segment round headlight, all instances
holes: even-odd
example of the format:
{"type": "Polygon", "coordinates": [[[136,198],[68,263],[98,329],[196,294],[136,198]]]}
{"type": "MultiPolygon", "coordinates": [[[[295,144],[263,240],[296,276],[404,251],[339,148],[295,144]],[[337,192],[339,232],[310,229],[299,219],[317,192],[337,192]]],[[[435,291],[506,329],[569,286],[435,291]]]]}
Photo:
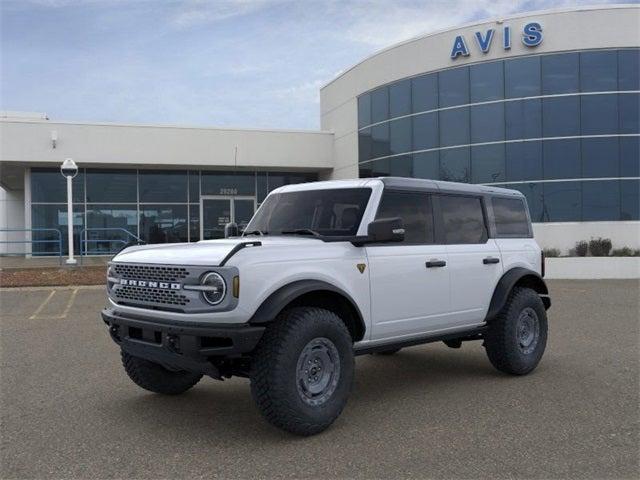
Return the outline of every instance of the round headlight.
{"type": "Polygon", "coordinates": [[[205,300],[212,305],[217,305],[224,299],[226,292],[226,285],[222,276],[214,272],[210,272],[203,276],[201,282],[202,286],[207,288],[201,292],[205,300]]]}

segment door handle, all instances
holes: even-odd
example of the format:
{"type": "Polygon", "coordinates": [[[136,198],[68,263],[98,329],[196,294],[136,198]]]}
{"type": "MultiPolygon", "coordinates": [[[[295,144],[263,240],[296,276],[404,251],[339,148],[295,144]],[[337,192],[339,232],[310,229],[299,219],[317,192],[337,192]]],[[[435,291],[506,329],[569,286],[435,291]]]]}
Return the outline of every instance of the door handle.
{"type": "Polygon", "coordinates": [[[500,262],[500,259],[498,258],[492,257],[488,257],[483,259],[483,264],[496,264],[500,262]]]}
{"type": "Polygon", "coordinates": [[[431,260],[426,262],[426,268],[430,268],[445,267],[446,265],[446,261],[440,260],[431,260]]]}

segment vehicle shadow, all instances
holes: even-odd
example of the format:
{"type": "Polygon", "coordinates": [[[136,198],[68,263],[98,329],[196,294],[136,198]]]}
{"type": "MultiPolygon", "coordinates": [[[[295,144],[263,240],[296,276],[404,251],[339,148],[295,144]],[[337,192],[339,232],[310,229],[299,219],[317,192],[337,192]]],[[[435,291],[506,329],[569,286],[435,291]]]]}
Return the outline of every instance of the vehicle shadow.
{"type": "MultiPolygon", "coordinates": [[[[189,441],[208,442],[220,441],[220,433],[226,441],[259,442],[264,440],[289,442],[302,439],[280,431],[268,425],[261,417],[251,397],[248,379],[236,379],[220,382],[205,378],[194,388],[185,394],[177,396],[162,396],[140,390],[133,386],[121,400],[110,406],[124,425],[135,425],[139,427],[164,425],[171,426],[170,434],[173,438],[182,436],[189,441]]],[[[489,378],[495,380],[505,376],[495,371],[480,348],[452,351],[441,348],[431,348],[423,346],[404,350],[393,356],[369,355],[357,358],[355,380],[346,413],[350,419],[339,418],[331,430],[341,430],[341,425],[371,421],[367,416],[384,414],[400,400],[413,397],[425,402],[424,408],[429,409],[428,404],[433,395],[450,395],[446,390],[468,387],[469,381],[483,383],[489,378]]],[[[163,430],[155,430],[157,434],[162,435],[163,430]]]]}

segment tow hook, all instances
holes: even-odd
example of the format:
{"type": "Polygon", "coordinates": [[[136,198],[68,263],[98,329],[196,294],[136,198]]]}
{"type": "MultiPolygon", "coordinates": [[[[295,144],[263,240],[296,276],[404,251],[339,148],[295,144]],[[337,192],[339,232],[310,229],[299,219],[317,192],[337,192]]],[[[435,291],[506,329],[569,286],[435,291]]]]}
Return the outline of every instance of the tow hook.
{"type": "Polygon", "coordinates": [[[109,332],[113,340],[119,343],[121,339],[119,333],[119,327],[116,325],[111,325],[109,328],[109,332]]]}
{"type": "Polygon", "coordinates": [[[179,337],[173,334],[167,334],[167,348],[171,351],[175,353],[180,353],[179,338],[179,337]]]}

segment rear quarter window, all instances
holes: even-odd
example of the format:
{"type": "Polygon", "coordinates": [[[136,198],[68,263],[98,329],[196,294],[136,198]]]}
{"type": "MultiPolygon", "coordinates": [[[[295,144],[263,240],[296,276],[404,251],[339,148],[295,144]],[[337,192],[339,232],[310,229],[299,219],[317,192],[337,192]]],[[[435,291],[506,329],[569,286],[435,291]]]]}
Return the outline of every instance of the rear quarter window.
{"type": "Polygon", "coordinates": [[[501,198],[495,197],[491,200],[492,204],[497,237],[530,237],[531,233],[525,204],[523,200],[518,198],[501,198]]]}

